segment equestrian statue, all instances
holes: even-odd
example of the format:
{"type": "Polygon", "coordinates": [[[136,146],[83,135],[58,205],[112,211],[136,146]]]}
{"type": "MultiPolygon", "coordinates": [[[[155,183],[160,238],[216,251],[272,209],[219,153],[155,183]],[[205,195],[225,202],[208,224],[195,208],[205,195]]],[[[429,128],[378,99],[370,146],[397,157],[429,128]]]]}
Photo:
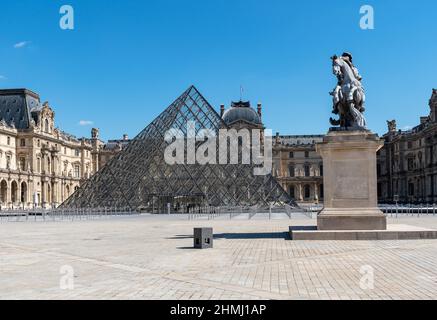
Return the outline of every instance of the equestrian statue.
{"type": "Polygon", "coordinates": [[[363,115],[365,108],[365,96],[364,89],[361,83],[362,78],[359,73],[357,68],[353,64],[352,54],[346,52],[340,57],[334,55],[332,58],[333,72],[338,81],[334,90],[329,94],[333,96],[333,113],[339,116],[338,120],[330,118],[331,125],[338,126],[343,130],[366,130],[366,121],[363,115]]]}

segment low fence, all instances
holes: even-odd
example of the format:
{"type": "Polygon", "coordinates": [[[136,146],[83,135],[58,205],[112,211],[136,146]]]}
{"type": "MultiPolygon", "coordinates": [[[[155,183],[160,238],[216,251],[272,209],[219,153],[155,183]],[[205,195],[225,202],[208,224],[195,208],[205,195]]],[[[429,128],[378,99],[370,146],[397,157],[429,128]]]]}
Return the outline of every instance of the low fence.
{"type": "Polygon", "coordinates": [[[216,207],[206,206],[190,208],[188,215],[188,220],[193,220],[203,218],[207,218],[208,220],[212,220],[218,218],[229,217],[229,219],[232,219],[243,214],[249,214],[249,219],[253,218],[258,212],[256,207],[247,207],[239,206],[235,207],[231,206],[216,207]]]}
{"type": "Polygon", "coordinates": [[[0,210],[0,222],[5,221],[27,221],[32,220],[36,221],[65,220],[85,220],[98,219],[108,217],[139,215],[137,211],[130,209],[132,208],[86,208],[64,209],[12,209],[0,210]]]}
{"type": "Polygon", "coordinates": [[[288,205],[277,207],[278,206],[265,207],[250,206],[225,207],[207,207],[209,206],[201,207],[191,208],[188,215],[188,220],[205,219],[212,220],[220,218],[221,219],[246,219],[250,220],[255,217],[260,218],[269,219],[282,218],[287,217],[292,220],[292,214],[302,214],[310,218],[312,217],[312,212],[308,209],[297,209],[288,205]]]}
{"type": "MultiPolygon", "coordinates": [[[[255,218],[272,219],[283,218],[287,217],[289,219],[306,217],[310,219],[315,218],[319,212],[323,209],[323,205],[311,205],[303,206],[298,210],[288,205],[278,207],[272,207],[260,208],[256,206],[234,206],[212,207],[208,206],[191,208],[188,214],[171,213],[171,215],[178,215],[183,219],[188,216],[188,220],[206,219],[210,220],[219,219],[246,219],[250,220],[255,218]]],[[[127,207],[125,208],[106,208],[101,208],[50,209],[4,209],[0,210],[0,222],[29,221],[86,220],[114,217],[129,216],[140,215],[142,213],[127,207]]],[[[414,216],[437,216],[437,204],[380,204],[379,207],[386,215],[391,217],[414,216]]]]}
{"type": "Polygon", "coordinates": [[[394,217],[401,216],[417,216],[419,217],[423,215],[432,216],[437,216],[437,204],[379,204],[380,210],[384,212],[388,216],[394,217]]]}

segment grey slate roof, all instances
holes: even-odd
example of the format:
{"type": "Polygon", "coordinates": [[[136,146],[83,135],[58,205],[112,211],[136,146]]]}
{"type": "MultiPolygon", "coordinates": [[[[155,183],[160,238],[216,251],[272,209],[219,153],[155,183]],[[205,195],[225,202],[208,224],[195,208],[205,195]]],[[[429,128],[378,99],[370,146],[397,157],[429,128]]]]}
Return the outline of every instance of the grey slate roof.
{"type": "Polygon", "coordinates": [[[36,123],[36,115],[36,111],[42,109],[39,96],[31,91],[26,89],[5,89],[0,91],[0,120],[4,120],[9,126],[19,129],[25,129],[29,128],[32,117],[36,123]]]}

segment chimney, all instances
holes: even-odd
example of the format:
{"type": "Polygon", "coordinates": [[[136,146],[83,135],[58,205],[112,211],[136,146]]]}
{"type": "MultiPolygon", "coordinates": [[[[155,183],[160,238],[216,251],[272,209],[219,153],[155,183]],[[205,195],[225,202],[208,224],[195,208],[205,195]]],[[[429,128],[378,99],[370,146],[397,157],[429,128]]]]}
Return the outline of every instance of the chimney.
{"type": "Polygon", "coordinates": [[[257,105],[257,112],[260,118],[261,120],[262,118],[262,105],[263,104],[259,103],[257,105]]]}
{"type": "Polygon", "coordinates": [[[127,141],[129,139],[127,134],[123,134],[123,141],[127,141]]]}
{"type": "Polygon", "coordinates": [[[426,123],[429,119],[429,117],[427,116],[423,116],[425,117],[420,117],[420,124],[422,124],[426,123]]]}
{"type": "Polygon", "coordinates": [[[275,144],[279,144],[280,141],[279,136],[279,132],[276,132],[275,143],[275,144]]]}
{"type": "Polygon", "coordinates": [[[225,109],[225,108],[224,104],[221,104],[220,107],[220,116],[222,119],[225,109]]]}
{"type": "Polygon", "coordinates": [[[437,122],[437,89],[433,89],[432,96],[429,102],[430,110],[431,108],[430,117],[431,121],[436,122],[437,122]]]}

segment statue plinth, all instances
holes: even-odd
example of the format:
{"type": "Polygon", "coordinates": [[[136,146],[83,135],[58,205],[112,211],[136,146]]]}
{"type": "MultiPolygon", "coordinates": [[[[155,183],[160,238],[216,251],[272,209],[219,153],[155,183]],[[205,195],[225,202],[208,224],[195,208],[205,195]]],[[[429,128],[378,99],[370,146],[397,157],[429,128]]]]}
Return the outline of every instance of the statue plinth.
{"type": "Polygon", "coordinates": [[[318,215],[318,230],[387,230],[386,216],[378,209],[377,200],[377,184],[376,153],[385,144],[378,136],[367,130],[350,131],[346,130],[331,130],[325,137],[322,143],[316,144],[316,150],[323,157],[324,173],[324,210],[318,215]]]}

